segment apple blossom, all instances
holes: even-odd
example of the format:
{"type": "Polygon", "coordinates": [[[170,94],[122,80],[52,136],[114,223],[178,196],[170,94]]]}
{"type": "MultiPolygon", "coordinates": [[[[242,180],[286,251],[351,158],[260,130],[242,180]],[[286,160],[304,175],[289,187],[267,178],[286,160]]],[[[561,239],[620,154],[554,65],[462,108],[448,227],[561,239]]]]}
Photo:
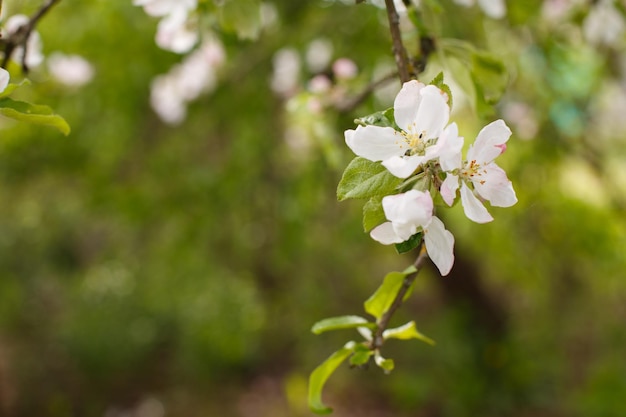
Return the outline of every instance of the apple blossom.
{"type": "Polygon", "coordinates": [[[402,194],[386,196],[382,199],[383,210],[388,221],[376,227],[370,232],[370,236],[375,240],[383,244],[391,244],[404,242],[419,231],[423,231],[425,245],[429,256],[444,277],[450,272],[454,261],[453,247],[454,243],[454,237],[445,227],[442,221],[433,215],[433,202],[430,193],[416,190],[411,190],[402,194]]]}
{"type": "Polygon", "coordinates": [[[197,0],[133,0],[133,5],[143,7],[146,14],[155,17],[162,17],[171,14],[174,10],[179,9],[192,10],[197,7],[197,0]]]}
{"type": "Polygon", "coordinates": [[[479,133],[473,145],[469,148],[466,161],[461,163],[458,157],[456,166],[449,167],[447,176],[441,186],[440,191],[444,200],[448,205],[452,205],[459,185],[462,205],[465,213],[468,218],[478,223],[484,223],[494,220],[478,197],[488,201],[492,206],[507,207],[514,205],[517,201],[516,194],[504,171],[493,160],[505,151],[507,142],[511,134],[510,130],[503,120],[497,120],[484,127],[479,133]]]}
{"type": "Polygon", "coordinates": [[[447,95],[434,85],[426,86],[418,81],[412,80],[404,84],[394,101],[394,115],[396,123],[401,130],[400,132],[392,128],[368,125],[359,127],[355,130],[349,130],[345,132],[345,139],[347,144],[353,151],[357,155],[372,161],[380,161],[395,176],[401,178],[407,178],[422,164],[436,158],[441,148],[435,146],[437,138],[441,135],[449,119],[450,109],[447,103],[447,95]]]}
{"type": "Polygon", "coordinates": [[[94,69],[91,63],[78,55],[66,55],[59,52],[55,52],[50,55],[47,60],[47,66],[50,73],[54,79],[63,84],[69,86],[79,87],[88,83],[93,79],[94,73],[94,69]]]}

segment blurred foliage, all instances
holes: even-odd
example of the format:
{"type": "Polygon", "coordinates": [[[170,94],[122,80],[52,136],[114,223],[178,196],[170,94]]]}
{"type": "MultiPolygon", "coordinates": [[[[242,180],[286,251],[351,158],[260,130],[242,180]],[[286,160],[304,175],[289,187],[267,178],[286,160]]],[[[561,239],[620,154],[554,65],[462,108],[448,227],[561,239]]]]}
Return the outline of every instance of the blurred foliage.
{"type": "MultiPolygon", "coordinates": [[[[272,59],[279,48],[293,47],[304,60],[311,41],[320,37],[333,44],[333,58],[348,57],[356,62],[360,75],[342,87],[351,98],[394,66],[384,12],[370,5],[326,1],[274,1],[279,19],[254,42],[218,32],[228,55],[216,90],[191,104],[186,122],[175,128],[162,123],[149,107],[150,81],[182,59],[153,45],[156,22],[128,0],[84,2],[61,1],[39,24],[46,54],[57,51],[82,55],[97,68],[93,82],[79,89],[59,86],[41,67],[28,74],[33,83],[15,98],[48,105],[69,122],[73,132],[67,137],[52,129],[0,119],[0,416],[306,416],[306,376],[345,339],[339,331],[314,337],[308,330],[317,319],[359,311],[386,272],[411,264],[411,253],[402,257],[370,240],[361,227],[361,203],[336,202],[335,191],[343,168],[353,156],[343,144],[343,130],[354,127],[353,119],[387,107],[400,85],[390,84],[391,94],[375,94],[353,111],[337,112],[330,103],[317,112],[302,104],[317,97],[305,87],[316,72],[302,67],[300,95],[287,100],[271,92],[272,59]],[[295,143],[288,134],[295,123],[304,127],[295,143]]],[[[483,16],[478,7],[466,8],[441,0],[441,12],[433,11],[428,23],[438,46],[423,75],[427,81],[443,70],[453,90],[457,123],[469,142],[491,116],[472,103],[471,76],[445,39],[463,39],[501,59],[509,75],[505,95],[494,109],[515,131],[507,153],[499,159],[515,186],[520,201],[513,209],[492,211],[496,220],[488,225],[471,224],[458,206],[446,212],[446,225],[455,236],[457,261],[451,275],[441,280],[432,266],[418,281],[410,300],[394,320],[394,326],[415,319],[418,328],[438,342],[434,348],[419,342],[388,343],[384,355],[395,358],[396,368],[388,377],[377,369],[340,369],[329,383],[325,401],[334,405],[336,416],[621,416],[625,415],[626,271],[625,82],[624,44],[594,46],[586,42],[580,27],[592,6],[583,1],[561,20],[549,21],[544,17],[547,1],[510,2],[507,17],[496,21],[483,16]]],[[[4,1],[3,14],[34,12],[39,1],[4,1]]]]}

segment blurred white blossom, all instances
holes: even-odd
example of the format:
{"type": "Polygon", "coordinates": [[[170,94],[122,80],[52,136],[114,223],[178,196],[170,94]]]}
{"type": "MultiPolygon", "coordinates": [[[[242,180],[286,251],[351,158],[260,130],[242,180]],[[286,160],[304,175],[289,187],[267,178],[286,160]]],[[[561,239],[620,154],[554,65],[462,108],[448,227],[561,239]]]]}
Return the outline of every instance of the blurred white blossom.
{"type": "Polygon", "coordinates": [[[68,86],[80,87],[90,82],[93,78],[95,72],[91,63],[79,55],[66,55],[59,52],[55,52],[50,55],[47,60],[47,67],[52,77],[57,81],[68,86]]]}
{"type": "Polygon", "coordinates": [[[591,10],[583,22],[583,32],[587,41],[595,45],[605,45],[614,46],[622,37],[624,33],[625,27],[624,19],[618,10],[614,6],[612,0],[604,0],[597,3],[591,10]]]}
{"type": "Polygon", "coordinates": [[[151,83],[151,104],[154,110],[164,122],[174,125],[180,123],[185,119],[187,104],[201,95],[215,88],[217,77],[217,72],[225,60],[225,52],[220,42],[210,36],[202,45],[179,64],[173,67],[168,73],[156,77],[151,83]]]}
{"type": "Polygon", "coordinates": [[[305,57],[308,68],[310,72],[315,73],[325,70],[329,66],[333,53],[333,47],[331,42],[325,39],[315,39],[308,46],[305,57]]]}
{"type": "MultiPolygon", "coordinates": [[[[24,61],[29,68],[34,68],[40,65],[44,61],[44,56],[42,51],[43,47],[40,34],[35,30],[33,30],[30,35],[26,44],[26,55],[24,58],[24,48],[20,46],[15,49],[13,53],[12,59],[18,62],[24,61]]],[[[2,30],[2,37],[5,38],[13,34],[22,26],[28,23],[30,19],[25,15],[17,14],[10,17],[6,22],[2,30]]]]}
{"type": "Polygon", "coordinates": [[[197,0],[133,0],[133,5],[143,7],[146,14],[155,17],[162,17],[172,13],[177,9],[192,10],[197,7],[197,0]]]}
{"type": "Polygon", "coordinates": [[[162,49],[178,53],[187,53],[195,46],[199,38],[196,17],[191,14],[197,8],[197,0],[133,0],[134,6],[142,6],[148,15],[161,18],[158,24],[155,39],[156,44],[162,49]]]}
{"type": "Polygon", "coordinates": [[[297,88],[300,75],[300,71],[301,67],[300,58],[297,51],[291,48],[283,48],[276,52],[273,58],[273,73],[271,81],[271,89],[276,93],[283,96],[288,96],[294,93],[297,88]]]}
{"type": "MultiPolygon", "coordinates": [[[[503,18],[506,14],[506,5],[504,0],[477,0],[480,7],[485,15],[494,19],[498,19],[503,18]]],[[[473,6],[477,2],[474,0],[454,0],[455,3],[462,6],[469,7],[473,6]]]]}

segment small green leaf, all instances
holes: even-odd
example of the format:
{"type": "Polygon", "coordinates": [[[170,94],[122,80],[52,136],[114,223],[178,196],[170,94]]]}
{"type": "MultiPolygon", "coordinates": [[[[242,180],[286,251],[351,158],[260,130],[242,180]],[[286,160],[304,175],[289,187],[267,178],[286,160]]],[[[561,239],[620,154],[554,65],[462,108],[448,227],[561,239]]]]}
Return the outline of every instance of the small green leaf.
{"type": "Polygon", "coordinates": [[[309,408],[314,412],[318,414],[328,414],[332,412],[332,409],[326,406],[322,401],[321,396],[324,385],[328,379],[341,363],[345,361],[354,351],[357,345],[354,341],[350,341],[342,348],[335,352],[312,372],[309,379],[309,387],[308,398],[309,408]]]}
{"type": "Polygon", "coordinates": [[[377,196],[369,199],[363,208],[363,227],[365,232],[368,232],[375,227],[383,223],[387,220],[382,205],[382,196],[377,196]]]}
{"type": "Polygon", "coordinates": [[[396,188],[403,180],[394,176],[378,162],[373,162],[361,157],[356,157],[350,163],[344,172],[337,189],[337,196],[339,201],[352,198],[368,198],[393,194],[396,188]]]}
{"type": "Polygon", "coordinates": [[[354,123],[364,126],[370,125],[382,127],[391,127],[395,129],[398,128],[394,120],[394,108],[390,108],[383,111],[380,111],[361,118],[355,119],[354,123]]]}
{"type": "Polygon", "coordinates": [[[506,89],[508,82],[508,74],[505,66],[501,60],[489,53],[482,51],[477,51],[472,53],[471,58],[471,76],[476,88],[477,94],[483,98],[485,103],[491,105],[496,104],[506,89]]]}
{"type": "Polygon", "coordinates": [[[0,114],[13,119],[34,124],[45,125],[55,127],[65,135],[70,134],[70,128],[67,122],[60,116],[54,113],[50,107],[42,105],[37,105],[26,102],[14,100],[6,97],[0,99],[0,114]]]}
{"type": "Polygon", "coordinates": [[[350,358],[350,364],[354,366],[360,366],[364,365],[368,363],[371,356],[374,353],[369,347],[362,343],[358,343],[353,354],[350,358]]]}
{"type": "MultiPolygon", "coordinates": [[[[411,266],[403,272],[389,272],[384,278],[383,282],[373,295],[366,300],[364,304],[365,311],[378,319],[389,309],[399,290],[403,283],[404,278],[408,275],[416,272],[415,266],[411,266]]],[[[408,297],[409,291],[405,297],[408,297]]]]}
{"type": "Polygon", "coordinates": [[[451,110],[453,103],[453,99],[450,87],[444,82],[444,76],[443,72],[439,72],[439,74],[428,84],[433,85],[434,85],[447,94],[448,98],[448,104],[451,110]]]}
{"type": "Polygon", "coordinates": [[[416,325],[414,321],[411,321],[402,326],[396,328],[388,329],[383,332],[383,337],[385,340],[390,339],[398,339],[403,340],[416,339],[421,340],[431,345],[435,345],[435,342],[433,340],[422,334],[416,329],[416,325]]]}
{"type": "Polygon", "coordinates": [[[394,361],[391,359],[386,359],[382,357],[378,351],[375,354],[375,361],[377,365],[385,371],[385,373],[389,373],[390,372],[394,369],[395,365],[394,361]]]}
{"type": "Polygon", "coordinates": [[[369,323],[368,320],[362,317],[353,315],[347,315],[345,316],[341,316],[324,319],[314,324],[311,330],[314,334],[320,334],[327,331],[364,327],[375,328],[375,323],[369,323]]]}
{"type": "Polygon", "coordinates": [[[413,235],[406,241],[394,245],[398,254],[406,253],[418,247],[422,240],[422,232],[413,235]]]}
{"type": "Polygon", "coordinates": [[[258,38],[261,28],[261,21],[260,0],[225,0],[220,11],[220,23],[225,30],[235,32],[240,39],[245,39],[254,40],[258,38]]]}

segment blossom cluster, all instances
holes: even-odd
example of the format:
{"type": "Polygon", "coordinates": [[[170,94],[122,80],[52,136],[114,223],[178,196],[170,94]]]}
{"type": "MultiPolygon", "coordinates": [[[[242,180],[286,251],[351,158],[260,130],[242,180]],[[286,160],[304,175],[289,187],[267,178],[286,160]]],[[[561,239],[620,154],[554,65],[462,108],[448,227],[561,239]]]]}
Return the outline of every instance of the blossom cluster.
{"type": "Polygon", "coordinates": [[[506,174],[493,160],[505,151],[511,132],[503,120],[494,121],[483,128],[463,159],[462,154],[464,138],[459,136],[456,123],[449,123],[450,115],[448,95],[435,85],[426,85],[414,80],[405,83],[395,99],[393,110],[395,126],[381,126],[370,124],[345,131],[345,142],[355,154],[370,161],[379,162],[393,176],[403,180],[403,184],[413,184],[408,191],[382,197],[382,208],[387,221],[372,229],[370,233],[371,237],[382,244],[397,244],[407,241],[417,233],[422,233],[427,252],[443,276],[450,272],[454,261],[454,237],[435,214],[433,198],[438,193],[447,205],[452,206],[459,195],[466,217],[477,223],[491,222],[493,218],[484,206],[483,201],[489,201],[492,206],[507,207],[514,205],[517,201],[514,189],[506,174]]]}
{"type": "Polygon", "coordinates": [[[190,51],[198,41],[198,35],[197,24],[192,12],[197,8],[197,0],[133,0],[134,6],[142,6],[147,15],[161,18],[157,27],[157,32],[155,38],[156,44],[162,49],[177,53],[185,53],[190,51]]]}

